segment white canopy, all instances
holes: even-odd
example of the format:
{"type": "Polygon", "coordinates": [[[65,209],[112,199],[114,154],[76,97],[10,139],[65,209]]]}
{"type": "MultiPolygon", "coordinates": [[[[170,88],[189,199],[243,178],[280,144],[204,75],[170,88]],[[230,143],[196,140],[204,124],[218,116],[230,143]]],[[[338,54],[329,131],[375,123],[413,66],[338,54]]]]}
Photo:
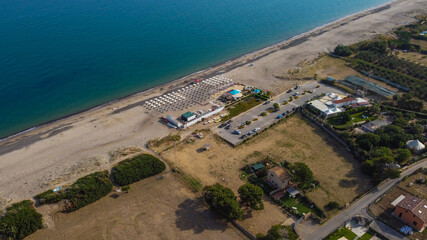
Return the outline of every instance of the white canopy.
{"type": "Polygon", "coordinates": [[[410,140],[406,142],[406,146],[411,149],[418,150],[423,150],[425,147],[425,145],[421,143],[418,139],[414,140],[410,140]]]}

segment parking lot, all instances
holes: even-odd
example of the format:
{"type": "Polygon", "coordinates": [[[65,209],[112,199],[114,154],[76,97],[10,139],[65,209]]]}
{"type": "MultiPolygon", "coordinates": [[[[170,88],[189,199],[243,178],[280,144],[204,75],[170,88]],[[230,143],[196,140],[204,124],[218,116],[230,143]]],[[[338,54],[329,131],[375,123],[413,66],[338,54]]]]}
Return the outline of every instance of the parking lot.
{"type": "Polygon", "coordinates": [[[346,95],[342,91],[314,81],[310,81],[302,85],[297,89],[292,89],[292,92],[286,92],[274,97],[271,101],[257,106],[238,116],[232,119],[231,127],[228,129],[222,128],[218,128],[214,130],[217,134],[233,145],[236,145],[245,139],[241,137],[257,128],[261,131],[275,122],[279,120],[278,116],[290,114],[293,110],[302,105],[308,100],[323,93],[334,92],[340,93],[346,95]],[[269,109],[273,109],[274,103],[279,103],[280,109],[276,112],[269,113],[265,116],[259,115],[263,112],[268,112],[269,109]],[[295,99],[284,106],[283,101],[289,101],[289,97],[293,96],[298,91],[298,99],[295,99]],[[251,125],[245,126],[242,130],[237,128],[247,121],[251,121],[251,125]],[[300,95],[307,90],[314,90],[314,92],[300,95]],[[236,130],[240,131],[240,134],[232,133],[236,130]],[[252,121],[257,118],[257,121],[252,121]]]}

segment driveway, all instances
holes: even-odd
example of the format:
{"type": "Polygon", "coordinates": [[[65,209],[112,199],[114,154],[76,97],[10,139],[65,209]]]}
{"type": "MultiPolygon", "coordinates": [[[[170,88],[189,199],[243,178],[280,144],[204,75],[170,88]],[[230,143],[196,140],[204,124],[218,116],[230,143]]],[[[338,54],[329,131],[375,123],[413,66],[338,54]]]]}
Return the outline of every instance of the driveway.
{"type": "MultiPolygon", "coordinates": [[[[302,235],[307,236],[303,240],[317,240],[325,238],[328,234],[334,231],[339,227],[345,222],[353,217],[357,215],[362,215],[366,217],[371,220],[375,220],[367,211],[369,205],[393,188],[397,184],[400,182],[403,177],[409,175],[419,168],[427,167],[427,163],[426,159],[425,159],[411,166],[402,172],[401,177],[395,179],[391,179],[381,184],[372,190],[347,209],[331,219],[329,219],[326,223],[321,225],[317,225],[317,227],[304,228],[304,226],[300,226],[305,230],[311,231],[311,233],[306,232],[302,235]]],[[[383,232],[387,233],[388,238],[392,240],[396,239],[406,239],[403,235],[384,224],[380,223],[383,232]]]]}

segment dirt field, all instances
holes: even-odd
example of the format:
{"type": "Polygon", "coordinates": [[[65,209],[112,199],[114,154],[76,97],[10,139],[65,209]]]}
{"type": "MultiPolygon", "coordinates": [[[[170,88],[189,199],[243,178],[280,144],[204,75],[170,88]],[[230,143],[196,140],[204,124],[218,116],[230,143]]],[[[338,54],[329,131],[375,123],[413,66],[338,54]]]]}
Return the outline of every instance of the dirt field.
{"type": "Polygon", "coordinates": [[[191,143],[183,143],[178,145],[175,153],[175,149],[171,149],[161,154],[174,166],[179,168],[201,181],[203,185],[207,185],[219,182],[231,188],[235,191],[245,182],[240,179],[240,168],[247,164],[259,161],[267,157],[278,162],[285,160],[292,162],[300,161],[306,163],[312,170],[316,179],[320,182],[320,186],[308,194],[318,206],[322,207],[330,201],[337,201],[342,204],[349,202],[357,195],[371,188],[369,178],[361,173],[359,165],[336,141],[312,123],[305,120],[299,114],[262,133],[237,147],[233,148],[211,134],[207,134],[203,139],[196,139],[191,143]],[[211,149],[207,152],[200,149],[207,143],[211,144],[211,149]]]}
{"type": "Polygon", "coordinates": [[[427,56],[416,52],[411,52],[403,53],[403,51],[398,51],[400,52],[399,57],[407,59],[413,61],[422,65],[427,66],[427,56]]]}
{"type": "MultiPolygon", "coordinates": [[[[130,193],[120,193],[118,198],[112,197],[113,193],[94,203],[75,212],[68,214],[57,213],[51,218],[44,218],[50,227],[38,231],[27,238],[32,240],[39,239],[47,240],[68,239],[193,239],[244,239],[236,229],[216,220],[217,216],[205,207],[195,195],[180,184],[170,172],[161,174],[131,185],[130,193]]],[[[48,212],[51,207],[43,206],[37,211],[48,212]]]]}

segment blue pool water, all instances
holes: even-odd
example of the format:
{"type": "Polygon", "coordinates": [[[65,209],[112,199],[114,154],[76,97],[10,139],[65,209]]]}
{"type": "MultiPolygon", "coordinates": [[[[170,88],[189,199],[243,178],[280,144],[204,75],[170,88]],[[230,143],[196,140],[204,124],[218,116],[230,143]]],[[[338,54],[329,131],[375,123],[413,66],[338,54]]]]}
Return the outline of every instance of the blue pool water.
{"type": "Polygon", "coordinates": [[[72,113],[167,82],[260,48],[286,39],[347,15],[389,2],[389,0],[188,0],[62,0],[58,1],[48,0],[29,1],[25,0],[2,0],[0,4],[0,138],[5,136],[72,113]]]}

